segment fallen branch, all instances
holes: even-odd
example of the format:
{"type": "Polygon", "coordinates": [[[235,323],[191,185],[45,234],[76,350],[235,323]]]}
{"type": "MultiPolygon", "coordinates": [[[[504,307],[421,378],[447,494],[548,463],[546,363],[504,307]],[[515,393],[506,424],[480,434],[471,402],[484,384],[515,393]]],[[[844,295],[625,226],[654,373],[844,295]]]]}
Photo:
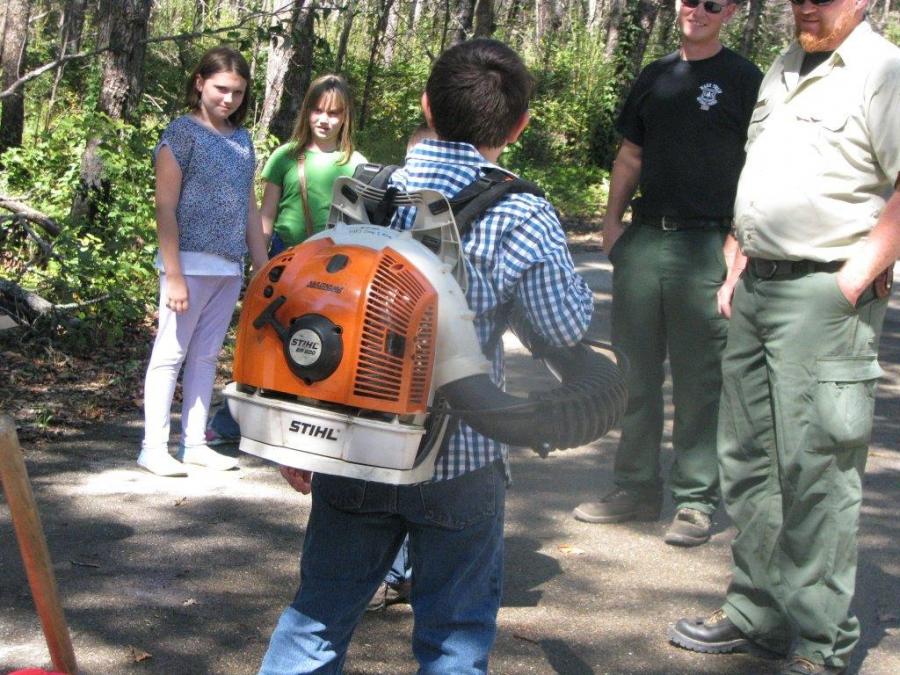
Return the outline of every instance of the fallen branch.
{"type": "Polygon", "coordinates": [[[21,215],[13,216],[14,221],[19,221],[19,225],[24,229],[27,234],[38,246],[46,258],[54,258],[60,261],[60,256],[55,253],[51,244],[38,235],[32,228],[27,225],[27,218],[21,215]]]}
{"type": "Polygon", "coordinates": [[[19,215],[43,228],[47,233],[53,236],[58,236],[61,231],[60,225],[53,219],[39,211],[30,207],[26,204],[11,197],[0,194],[0,207],[19,215]]]}
{"type": "Polygon", "coordinates": [[[72,303],[68,305],[56,305],[36,293],[27,290],[11,280],[0,278],[0,307],[16,321],[21,324],[33,324],[37,319],[51,317],[54,323],[70,328],[76,327],[79,323],[77,319],[60,316],[67,311],[100,300],[94,300],[83,303],[72,303]]]}

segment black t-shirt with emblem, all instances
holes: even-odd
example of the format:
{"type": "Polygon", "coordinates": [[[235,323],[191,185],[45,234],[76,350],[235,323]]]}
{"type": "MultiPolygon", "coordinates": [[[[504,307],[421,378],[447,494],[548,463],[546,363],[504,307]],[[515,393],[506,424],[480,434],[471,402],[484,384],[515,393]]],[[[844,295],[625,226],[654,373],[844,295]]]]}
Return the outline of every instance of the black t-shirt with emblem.
{"type": "Polygon", "coordinates": [[[730,50],[724,47],[714,57],[684,62],[677,51],[648,65],[640,74],[630,92],[616,126],[624,138],[642,147],[642,167],[640,181],[640,195],[633,205],[636,212],[649,216],[669,216],[679,218],[732,218],[737,183],[745,156],[746,133],[762,76],[757,66],[730,50]]]}

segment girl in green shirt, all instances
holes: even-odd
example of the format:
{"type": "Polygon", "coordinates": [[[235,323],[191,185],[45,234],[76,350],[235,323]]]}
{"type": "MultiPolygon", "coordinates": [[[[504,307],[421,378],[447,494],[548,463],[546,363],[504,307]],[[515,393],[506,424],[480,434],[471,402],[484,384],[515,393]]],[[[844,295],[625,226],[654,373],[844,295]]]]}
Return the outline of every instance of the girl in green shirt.
{"type": "MultiPolygon", "coordinates": [[[[286,248],[296,245],[312,234],[325,228],[330,207],[333,181],[340,176],[352,176],[356,166],[367,161],[360,153],[354,151],[352,141],[353,122],[350,91],[346,81],[338,75],[325,75],[312,82],[301,106],[290,141],[276,149],[262,171],[265,185],[260,213],[264,232],[270,238],[269,257],[273,257],[286,248]]],[[[207,445],[214,446],[240,441],[240,430],[226,406],[222,406],[210,422],[206,432],[207,445]]]]}
{"type": "Polygon", "coordinates": [[[367,160],[354,150],[352,141],[353,121],[350,91],[345,79],[337,75],[325,75],[312,82],[303,100],[290,141],[276,149],[264,167],[262,175],[266,182],[260,211],[265,232],[272,237],[270,256],[299,243],[314,233],[324,229],[330,208],[333,181],[340,176],[351,176],[357,166],[367,160]]]}

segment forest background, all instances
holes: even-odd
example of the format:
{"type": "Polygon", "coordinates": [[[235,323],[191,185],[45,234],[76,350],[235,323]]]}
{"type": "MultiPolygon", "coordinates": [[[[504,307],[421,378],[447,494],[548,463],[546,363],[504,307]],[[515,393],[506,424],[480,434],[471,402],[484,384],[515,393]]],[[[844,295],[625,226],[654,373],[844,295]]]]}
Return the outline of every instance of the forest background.
{"type": "MultiPolygon", "coordinates": [[[[140,405],[141,378],[153,333],[158,278],[151,262],[156,246],[151,155],[163,127],[183,110],[183,82],[205,49],[224,43],[237,47],[252,66],[250,127],[261,163],[288,136],[307,84],[320,73],[341,72],[350,82],[356,100],[357,146],[371,162],[401,163],[407,136],[421,120],[420,96],[432,62],[446,47],[473,36],[491,36],[509,43],[522,54],[537,80],[530,127],[500,162],[541,185],[557,207],[569,232],[596,229],[608,184],[608,170],[617,145],[613,122],[640,67],[677,47],[676,0],[170,0],[3,0],[0,5],[0,325],[15,326],[0,333],[0,410],[12,411],[25,437],[47,438],[115,411],[140,405]]],[[[789,0],[746,0],[724,32],[723,42],[765,69],[793,34],[789,0]]],[[[900,45],[900,12],[887,0],[869,0],[869,18],[876,30],[900,45]]]]}

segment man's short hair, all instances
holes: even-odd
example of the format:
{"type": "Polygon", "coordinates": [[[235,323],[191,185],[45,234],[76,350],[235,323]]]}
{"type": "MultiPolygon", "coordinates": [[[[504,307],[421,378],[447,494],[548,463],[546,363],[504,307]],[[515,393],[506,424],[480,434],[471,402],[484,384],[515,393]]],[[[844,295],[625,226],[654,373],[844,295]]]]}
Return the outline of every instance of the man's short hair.
{"type": "Polygon", "coordinates": [[[480,38],[461,43],[445,51],[433,65],[426,88],[434,128],[441,140],[466,142],[478,147],[500,147],[508,141],[509,134],[527,111],[534,84],[534,80],[519,56],[511,48],[496,40],[480,38]]]}

